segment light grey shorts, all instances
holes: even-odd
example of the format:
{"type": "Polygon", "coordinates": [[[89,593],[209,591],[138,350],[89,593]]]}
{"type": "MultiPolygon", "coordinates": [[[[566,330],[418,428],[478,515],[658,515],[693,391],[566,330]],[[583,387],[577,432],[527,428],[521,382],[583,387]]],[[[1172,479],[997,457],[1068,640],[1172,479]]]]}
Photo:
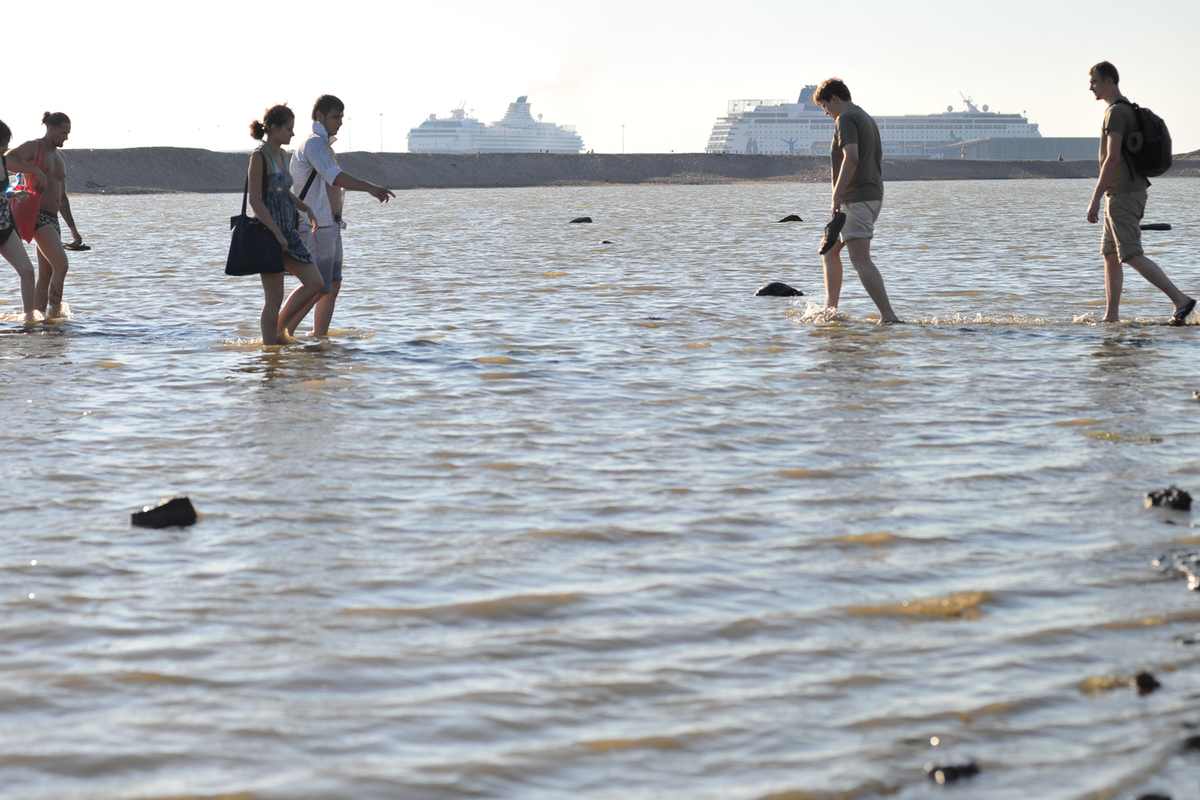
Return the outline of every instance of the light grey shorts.
{"type": "Polygon", "coordinates": [[[1107,196],[1102,239],[1102,253],[1106,255],[1116,253],[1120,261],[1124,262],[1133,257],[1143,254],[1140,225],[1147,200],[1147,192],[1124,193],[1107,196]]]}
{"type": "Polygon", "coordinates": [[[846,221],[839,237],[842,242],[854,239],[873,238],[874,224],[880,213],[882,201],[862,201],[853,203],[843,203],[841,209],[846,215],[846,221]]]}
{"type": "Polygon", "coordinates": [[[312,256],[323,281],[322,293],[329,294],[332,290],[332,283],[342,281],[343,251],[340,225],[318,227],[315,234],[310,230],[304,229],[300,231],[302,241],[312,256]]]}

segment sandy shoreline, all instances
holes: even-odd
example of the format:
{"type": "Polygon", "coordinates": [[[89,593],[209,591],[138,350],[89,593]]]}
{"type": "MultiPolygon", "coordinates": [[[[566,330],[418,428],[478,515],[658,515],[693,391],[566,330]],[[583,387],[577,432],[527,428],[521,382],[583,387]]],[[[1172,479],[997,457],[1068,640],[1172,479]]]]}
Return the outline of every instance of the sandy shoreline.
{"type": "MultiPolygon", "coordinates": [[[[824,156],[726,155],[704,154],[628,154],[563,155],[538,153],[430,154],[350,152],[338,156],[344,169],[397,190],[420,188],[469,188],[625,184],[706,184],[752,182],[824,183],[829,180],[829,159],[824,156]]],[[[247,152],[218,152],[188,148],[154,147],[105,150],[65,150],[69,165],[68,190],[73,193],[203,193],[236,192],[243,189],[247,152]]],[[[940,180],[1096,178],[1099,169],[1094,161],[920,160],[887,158],[884,165],[885,181],[940,180]]],[[[1200,158],[1178,158],[1172,176],[1200,177],[1200,158]]]]}

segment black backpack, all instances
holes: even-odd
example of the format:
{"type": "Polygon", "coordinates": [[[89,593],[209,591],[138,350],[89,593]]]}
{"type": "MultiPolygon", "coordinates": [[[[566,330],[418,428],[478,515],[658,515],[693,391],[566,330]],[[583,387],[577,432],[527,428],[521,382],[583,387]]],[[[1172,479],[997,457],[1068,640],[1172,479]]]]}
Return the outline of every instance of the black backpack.
{"type": "Polygon", "coordinates": [[[1123,140],[1122,149],[1134,172],[1147,177],[1156,177],[1166,172],[1172,166],[1171,138],[1165,122],[1150,110],[1122,98],[1116,102],[1128,104],[1134,111],[1138,122],[1139,130],[1130,134],[1123,140]]]}

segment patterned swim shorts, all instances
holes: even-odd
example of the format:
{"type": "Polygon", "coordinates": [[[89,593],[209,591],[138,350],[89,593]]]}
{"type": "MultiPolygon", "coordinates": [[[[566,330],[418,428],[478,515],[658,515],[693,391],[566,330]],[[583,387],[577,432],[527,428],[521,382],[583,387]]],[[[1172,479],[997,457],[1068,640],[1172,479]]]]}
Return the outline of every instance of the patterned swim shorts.
{"type": "Polygon", "coordinates": [[[35,229],[36,230],[48,225],[52,226],[57,233],[61,234],[61,228],[57,214],[52,214],[43,210],[39,210],[37,217],[35,229]]]}

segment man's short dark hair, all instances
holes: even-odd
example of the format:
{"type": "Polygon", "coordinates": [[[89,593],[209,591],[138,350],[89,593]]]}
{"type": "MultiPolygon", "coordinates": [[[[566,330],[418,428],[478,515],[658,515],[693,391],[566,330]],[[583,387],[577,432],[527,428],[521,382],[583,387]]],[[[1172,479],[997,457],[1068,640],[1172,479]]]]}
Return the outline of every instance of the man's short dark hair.
{"type": "Polygon", "coordinates": [[[846,102],[851,102],[851,95],[850,91],[844,82],[839,78],[834,77],[825,80],[818,88],[814,96],[814,101],[822,103],[826,103],[831,100],[835,96],[846,102]]]}
{"type": "Polygon", "coordinates": [[[334,110],[345,111],[344,103],[337,97],[329,94],[325,94],[317,98],[314,105],[312,113],[312,120],[316,121],[319,115],[326,115],[334,110]]]}
{"type": "Polygon", "coordinates": [[[1119,84],[1119,74],[1117,69],[1114,65],[1107,61],[1102,61],[1093,66],[1089,71],[1089,75],[1094,75],[1101,80],[1107,78],[1111,79],[1114,85],[1119,84]]]}

